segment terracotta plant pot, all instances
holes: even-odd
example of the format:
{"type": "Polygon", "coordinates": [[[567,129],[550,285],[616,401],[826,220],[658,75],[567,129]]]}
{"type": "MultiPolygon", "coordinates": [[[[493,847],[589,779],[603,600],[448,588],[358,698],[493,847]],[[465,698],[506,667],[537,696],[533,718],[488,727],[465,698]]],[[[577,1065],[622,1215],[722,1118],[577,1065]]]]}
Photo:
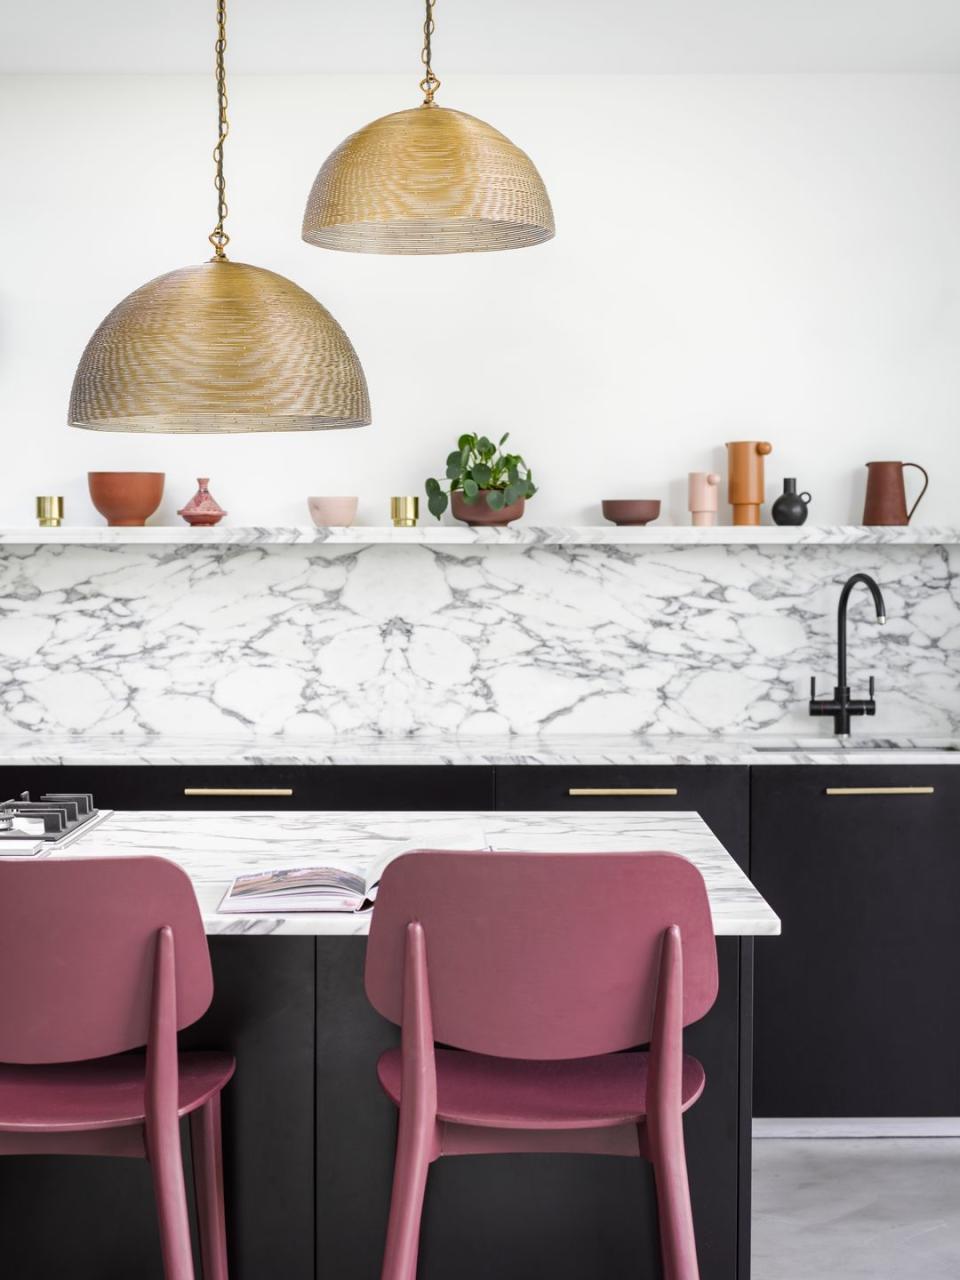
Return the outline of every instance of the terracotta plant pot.
{"type": "Polygon", "coordinates": [[[601,505],[603,517],[619,526],[644,525],[659,518],[661,507],[661,500],[603,500],[601,505]]]}
{"type": "Polygon", "coordinates": [[[472,503],[468,503],[461,490],[454,490],[451,495],[451,513],[457,519],[474,526],[505,525],[521,518],[524,513],[525,501],[522,497],[515,502],[498,510],[491,509],[486,500],[486,495],[490,490],[480,490],[477,499],[472,503]]]}
{"type": "Polygon", "coordinates": [[[165,473],[141,472],[89,472],[88,482],[91,499],[98,512],[106,518],[110,527],[142,527],[148,517],[156,511],[162,501],[165,473]]]}

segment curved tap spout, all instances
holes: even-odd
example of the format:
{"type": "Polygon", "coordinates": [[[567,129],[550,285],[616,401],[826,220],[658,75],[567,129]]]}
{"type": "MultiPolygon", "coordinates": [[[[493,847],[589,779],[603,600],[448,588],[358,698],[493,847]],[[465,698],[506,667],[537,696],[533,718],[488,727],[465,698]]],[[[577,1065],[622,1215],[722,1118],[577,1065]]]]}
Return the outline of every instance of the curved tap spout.
{"type": "Polygon", "coordinates": [[[847,611],[849,598],[854,587],[860,583],[868,588],[873,598],[878,623],[884,625],[886,621],[886,610],[883,595],[877,583],[870,575],[861,572],[851,576],[844,585],[841,592],[838,608],[838,677],[837,684],[840,689],[846,689],[848,685],[847,678],[847,611]]]}

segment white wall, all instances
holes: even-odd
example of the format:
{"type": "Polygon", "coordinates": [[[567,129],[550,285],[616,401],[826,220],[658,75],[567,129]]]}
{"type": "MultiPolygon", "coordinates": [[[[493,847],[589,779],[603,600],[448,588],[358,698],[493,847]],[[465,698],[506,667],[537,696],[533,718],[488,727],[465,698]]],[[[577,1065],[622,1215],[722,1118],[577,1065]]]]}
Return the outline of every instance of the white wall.
{"type": "Polygon", "coordinates": [[[557,212],[558,238],[547,246],[516,253],[419,259],[334,254],[308,247],[298,239],[302,207],[316,168],[341,137],[376,115],[417,102],[409,77],[234,77],[228,167],[232,256],[280,271],[315,293],[345,326],[366,366],[375,425],[353,432],[208,438],[140,437],[74,431],[63,425],[73,369],[90,332],[120,298],[155,274],[205,258],[212,215],[212,88],[205,77],[6,77],[0,80],[0,245],[0,412],[6,449],[0,524],[30,524],[35,493],[64,493],[70,523],[95,522],[84,488],[87,469],[164,469],[169,489],[158,520],[171,522],[202,472],[235,523],[304,523],[306,493],[360,493],[360,521],[385,524],[389,494],[420,491],[461,430],[510,431],[543,485],[529,512],[533,522],[597,523],[601,496],[665,496],[670,519],[684,520],[685,472],[722,464],[722,443],[731,438],[770,438],[770,498],[786,473],[814,492],[816,523],[856,521],[861,509],[865,460],[906,458],[928,464],[934,479],[918,520],[956,522],[960,445],[960,76],[888,76],[509,78],[448,77],[442,100],[490,120],[531,153],[547,182],[557,212]]]}

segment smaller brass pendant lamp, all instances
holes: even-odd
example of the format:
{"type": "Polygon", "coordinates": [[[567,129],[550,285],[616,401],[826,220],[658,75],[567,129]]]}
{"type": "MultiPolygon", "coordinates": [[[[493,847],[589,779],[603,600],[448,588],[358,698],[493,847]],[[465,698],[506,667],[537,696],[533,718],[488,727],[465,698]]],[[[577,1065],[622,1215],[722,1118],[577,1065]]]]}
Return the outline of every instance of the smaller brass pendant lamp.
{"type": "Polygon", "coordinates": [[[327,310],[310,294],[285,277],[264,269],[228,260],[223,147],[229,130],[225,74],[226,0],[217,0],[216,76],[220,129],[214,153],[219,218],[210,238],[215,254],[209,261],[162,275],[133,292],[109,313],[89,341],[75,375],[68,414],[69,425],[103,431],[199,433],[312,430],[364,426],[372,420],[364,373],[347,335],[327,310]]]}
{"type": "Polygon", "coordinates": [[[431,66],[435,0],[427,0],[422,59],[426,72],[419,85],[425,97],[421,106],[380,117],[346,139],[326,160],[315,179],[305,210],[302,232],[305,241],[322,247],[347,251],[394,254],[435,254],[504,250],[538,244],[555,236],[553,212],[543,181],[530,158],[495,128],[470,115],[436,105],[434,97],[440,83],[431,66]]]}

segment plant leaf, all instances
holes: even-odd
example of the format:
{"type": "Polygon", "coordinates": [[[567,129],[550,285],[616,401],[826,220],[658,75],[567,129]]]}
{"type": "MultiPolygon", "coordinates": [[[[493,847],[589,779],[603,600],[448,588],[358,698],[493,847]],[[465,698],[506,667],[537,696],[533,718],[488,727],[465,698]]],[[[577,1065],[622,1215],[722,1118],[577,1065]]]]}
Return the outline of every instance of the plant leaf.
{"type": "Polygon", "coordinates": [[[477,439],[476,434],[465,433],[460,436],[458,440],[458,449],[462,451],[468,449],[470,449],[476,445],[477,439]]]}
{"type": "Polygon", "coordinates": [[[475,480],[471,478],[466,478],[463,483],[463,490],[464,496],[468,503],[473,503],[476,499],[479,492],[479,487],[475,480]]]}
{"type": "Polygon", "coordinates": [[[486,496],[487,503],[491,510],[497,511],[502,510],[504,503],[504,493],[499,490],[490,490],[486,496]]]}
{"type": "Polygon", "coordinates": [[[458,458],[457,463],[448,463],[446,470],[446,478],[452,481],[459,479],[462,469],[458,458]]]}
{"type": "Polygon", "coordinates": [[[448,499],[446,494],[439,490],[430,494],[428,500],[428,507],[431,513],[439,520],[447,508],[448,503],[448,499]]]}
{"type": "Polygon", "coordinates": [[[425,482],[425,489],[428,496],[438,492],[440,492],[440,483],[434,478],[428,478],[425,482]]]}
{"type": "Polygon", "coordinates": [[[471,474],[474,479],[481,488],[485,488],[489,486],[491,479],[491,468],[485,463],[481,462],[472,468],[471,474]]]}

